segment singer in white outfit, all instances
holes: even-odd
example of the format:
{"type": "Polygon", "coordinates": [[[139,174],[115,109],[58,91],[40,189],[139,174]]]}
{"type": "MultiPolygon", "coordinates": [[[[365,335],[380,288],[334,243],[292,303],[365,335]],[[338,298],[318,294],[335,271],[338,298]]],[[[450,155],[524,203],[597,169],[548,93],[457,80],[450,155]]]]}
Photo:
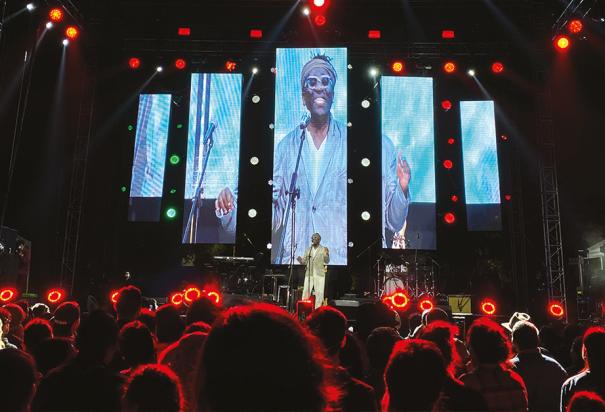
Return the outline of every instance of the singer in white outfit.
{"type": "Polygon", "coordinates": [[[330,261],[329,248],[320,245],[321,237],[318,233],[314,233],[311,238],[312,245],[305,252],[304,257],[298,256],[297,259],[299,263],[306,265],[304,284],[302,296],[303,300],[309,299],[310,295],[315,295],[315,308],[322,306],[324,298],[325,284],[327,269],[327,265],[330,261]]]}

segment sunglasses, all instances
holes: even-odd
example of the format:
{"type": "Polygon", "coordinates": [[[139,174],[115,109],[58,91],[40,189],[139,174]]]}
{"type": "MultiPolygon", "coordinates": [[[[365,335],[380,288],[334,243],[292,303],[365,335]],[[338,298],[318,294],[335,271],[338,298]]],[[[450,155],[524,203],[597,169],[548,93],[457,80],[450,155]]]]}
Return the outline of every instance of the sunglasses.
{"type": "Polygon", "coordinates": [[[317,85],[320,85],[325,88],[326,88],[330,87],[334,85],[334,81],[331,77],[327,76],[323,76],[319,78],[315,76],[310,76],[305,79],[305,80],[304,84],[306,88],[315,88],[319,86],[317,85]]]}

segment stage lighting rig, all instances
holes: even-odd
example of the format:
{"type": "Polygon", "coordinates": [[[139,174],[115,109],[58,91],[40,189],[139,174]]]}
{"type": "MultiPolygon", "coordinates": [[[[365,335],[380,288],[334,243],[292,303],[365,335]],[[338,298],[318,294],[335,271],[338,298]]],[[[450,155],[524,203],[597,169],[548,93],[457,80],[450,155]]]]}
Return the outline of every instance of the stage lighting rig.
{"type": "Polygon", "coordinates": [[[555,49],[560,52],[565,52],[570,49],[568,48],[571,46],[571,42],[568,36],[564,35],[559,35],[555,37],[554,42],[555,49]]]}
{"type": "Polygon", "coordinates": [[[74,26],[68,26],[65,31],[65,34],[68,40],[74,40],[78,38],[79,34],[79,30],[74,26]]]}
{"type": "Polygon", "coordinates": [[[502,62],[496,61],[491,65],[491,69],[494,74],[501,74],[504,70],[504,66],[502,62]]]}
{"type": "Polygon", "coordinates": [[[52,8],[49,12],[49,20],[55,23],[58,23],[62,21],[64,16],[63,10],[60,8],[52,8]]]}
{"type": "Polygon", "coordinates": [[[138,69],[140,67],[141,63],[140,59],[136,57],[131,57],[128,62],[130,68],[134,70],[138,69]]]}
{"type": "Polygon", "coordinates": [[[443,69],[445,72],[446,73],[450,74],[455,72],[456,70],[456,65],[454,62],[448,61],[443,65],[443,69]]]}

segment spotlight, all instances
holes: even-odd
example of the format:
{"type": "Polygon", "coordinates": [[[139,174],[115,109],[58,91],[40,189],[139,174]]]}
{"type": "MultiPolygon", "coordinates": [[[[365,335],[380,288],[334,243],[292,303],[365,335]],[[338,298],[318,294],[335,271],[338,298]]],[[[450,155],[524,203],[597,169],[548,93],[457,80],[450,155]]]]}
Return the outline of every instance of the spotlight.
{"type": "Polygon", "coordinates": [[[306,16],[309,16],[310,14],[310,9],[308,7],[304,7],[302,10],[302,14],[306,16]]]}
{"type": "Polygon", "coordinates": [[[467,72],[467,73],[469,76],[474,77],[476,75],[476,71],[473,69],[469,69],[467,72]]]}
{"type": "Polygon", "coordinates": [[[314,20],[314,24],[319,27],[323,26],[326,24],[327,20],[325,16],[321,14],[319,14],[315,16],[314,20]]]}
{"type": "Polygon", "coordinates": [[[171,207],[170,207],[166,210],[165,214],[167,218],[171,220],[173,219],[177,216],[177,212],[175,208],[171,207]]]}
{"type": "Polygon", "coordinates": [[[163,67],[161,66],[157,66],[156,68],[156,72],[158,72],[158,73],[163,71],[163,67]]]}
{"type": "Polygon", "coordinates": [[[453,145],[455,143],[455,139],[453,138],[448,138],[447,142],[449,145],[453,145]]]}
{"type": "Polygon", "coordinates": [[[271,243],[267,243],[266,247],[269,251],[270,250],[272,249],[272,245],[271,243]]]}
{"type": "Polygon", "coordinates": [[[65,292],[61,289],[52,289],[47,293],[46,298],[49,303],[54,304],[58,303],[63,300],[65,296],[65,292]]]}
{"type": "Polygon", "coordinates": [[[443,219],[446,224],[451,225],[455,223],[456,219],[456,218],[455,214],[451,212],[447,212],[446,214],[445,212],[443,219]]]}
{"type": "Polygon", "coordinates": [[[255,156],[254,156],[250,158],[250,163],[253,165],[258,165],[259,163],[259,158],[255,156]]]}
{"type": "Polygon", "coordinates": [[[454,39],[455,37],[455,31],[453,30],[442,30],[442,31],[441,35],[442,39],[454,39]]]}
{"type": "Polygon", "coordinates": [[[114,305],[117,304],[118,299],[120,292],[119,290],[114,290],[110,292],[110,300],[114,305]]]}
{"type": "Polygon", "coordinates": [[[141,64],[141,62],[139,58],[135,57],[131,57],[128,61],[128,64],[131,69],[135,70],[139,68],[141,64]]]}
{"type": "Polygon", "coordinates": [[[53,27],[53,23],[49,21],[49,23],[48,21],[45,25],[46,29],[51,29],[53,27]]]}
{"type": "Polygon", "coordinates": [[[35,9],[35,5],[33,3],[29,3],[26,5],[26,9],[31,12],[32,11],[35,9]]]}
{"type": "Polygon", "coordinates": [[[503,134],[500,137],[502,141],[506,141],[505,142],[509,140],[508,136],[503,134]]]}
{"type": "Polygon", "coordinates": [[[456,71],[456,64],[453,62],[449,61],[444,64],[443,68],[445,72],[446,73],[450,74],[456,71]]]}
{"type": "Polygon", "coordinates": [[[174,154],[170,156],[169,160],[170,164],[174,165],[178,165],[180,162],[180,157],[176,154],[174,154]]]}
{"type": "Polygon", "coordinates": [[[379,30],[369,30],[368,33],[368,38],[371,39],[376,40],[381,38],[381,31],[379,30]]]}
{"type": "Polygon", "coordinates": [[[184,298],[182,293],[178,292],[174,292],[170,297],[170,301],[173,305],[178,306],[180,306],[183,302],[184,298]]]}
{"type": "Polygon", "coordinates": [[[555,38],[554,43],[556,50],[560,52],[564,52],[568,50],[571,44],[570,40],[567,36],[563,35],[560,35],[555,38]]]}
{"type": "Polygon", "coordinates": [[[262,39],[263,35],[263,31],[260,29],[251,29],[249,33],[249,37],[255,39],[262,39]]]}
{"type": "Polygon", "coordinates": [[[510,201],[512,199],[512,195],[508,194],[505,194],[504,197],[506,201],[510,201]]]}
{"type": "Polygon", "coordinates": [[[496,305],[494,301],[490,299],[486,299],[481,302],[480,307],[481,312],[485,315],[492,316],[490,315],[496,314],[495,313],[497,309],[496,305]]]}
{"type": "Polygon", "coordinates": [[[583,29],[583,25],[582,21],[578,19],[575,19],[570,21],[567,25],[568,31],[571,33],[576,34],[580,33],[583,29]]]}
{"type": "Polygon", "coordinates": [[[457,195],[453,194],[453,196],[452,194],[450,198],[451,200],[451,201],[455,203],[458,202],[459,199],[457,195]]]}
{"type": "Polygon", "coordinates": [[[313,5],[318,8],[320,8],[324,6],[325,4],[325,0],[313,0],[313,5]]]}
{"type": "Polygon", "coordinates": [[[259,70],[257,67],[252,67],[251,71],[253,75],[257,74],[259,70]]]}
{"type": "Polygon", "coordinates": [[[348,242],[348,247],[350,248],[354,247],[354,243],[351,241],[348,242]]]}
{"type": "Polygon", "coordinates": [[[259,103],[261,99],[260,100],[260,96],[256,95],[254,95],[253,97],[252,95],[251,101],[255,104],[259,103]]]}
{"type": "Polygon", "coordinates": [[[183,58],[179,58],[177,59],[176,59],[174,64],[175,66],[178,70],[182,70],[186,68],[187,65],[186,60],[182,59],[183,58]]]}
{"type": "Polygon", "coordinates": [[[191,35],[191,31],[190,27],[179,27],[177,30],[177,34],[180,36],[186,37],[191,35]]]}
{"type": "Polygon", "coordinates": [[[372,77],[376,77],[378,74],[378,69],[374,67],[371,67],[369,70],[369,75],[372,77]]]}
{"type": "Polygon", "coordinates": [[[563,305],[559,302],[554,301],[549,303],[548,307],[548,311],[550,315],[556,318],[560,318],[564,316],[565,314],[565,310],[563,305]]]}
{"type": "Polygon", "coordinates": [[[406,308],[409,303],[409,298],[406,293],[402,291],[392,294],[390,300],[394,308],[400,310],[406,308]]]}
{"type": "Polygon", "coordinates": [[[222,298],[221,294],[217,291],[212,290],[207,292],[207,297],[213,300],[214,300],[215,304],[219,304],[221,302],[222,298]]]}
{"type": "Polygon", "coordinates": [[[65,31],[65,33],[66,37],[70,40],[75,40],[79,35],[79,30],[74,26],[68,26],[65,31]]]}
{"type": "Polygon", "coordinates": [[[190,304],[194,301],[200,299],[202,295],[202,291],[198,288],[194,286],[190,286],[184,290],[183,297],[186,303],[190,304]]]}
{"type": "Polygon", "coordinates": [[[237,66],[236,62],[228,60],[225,64],[225,67],[227,71],[231,72],[235,70],[237,66]]]}
{"type": "Polygon", "coordinates": [[[69,44],[69,40],[67,39],[63,39],[62,42],[63,46],[67,46],[69,44]]]}
{"type": "Polygon", "coordinates": [[[362,108],[366,109],[370,107],[370,101],[366,99],[362,100],[361,104],[362,108]]]}
{"type": "Polygon", "coordinates": [[[393,72],[396,73],[402,73],[404,69],[404,62],[400,61],[396,61],[394,62],[393,62],[391,67],[393,72]]]}
{"type": "Polygon", "coordinates": [[[369,159],[367,158],[363,158],[361,161],[361,165],[364,167],[368,167],[371,163],[369,159]]]}
{"type": "Polygon", "coordinates": [[[248,212],[248,216],[251,218],[255,218],[257,216],[257,212],[256,209],[249,209],[248,212]]]}
{"type": "Polygon", "coordinates": [[[503,72],[504,71],[504,67],[503,63],[496,61],[498,62],[494,62],[491,66],[491,69],[494,74],[499,74],[503,72]]]}
{"type": "Polygon", "coordinates": [[[441,103],[441,108],[442,106],[443,110],[448,111],[452,108],[452,104],[450,100],[443,100],[441,103]]]}
{"type": "Polygon", "coordinates": [[[434,304],[431,298],[429,297],[423,297],[418,303],[418,309],[421,311],[432,310],[434,306],[434,304]]]}
{"type": "Polygon", "coordinates": [[[443,166],[444,168],[449,170],[453,168],[453,161],[449,159],[447,159],[443,161],[443,166]]]}
{"type": "Polygon", "coordinates": [[[362,220],[367,221],[369,220],[371,216],[369,212],[365,211],[364,210],[361,214],[361,216],[362,220]]]}
{"type": "Polygon", "coordinates": [[[7,287],[0,289],[0,302],[3,303],[8,303],[14,299],[17,295],[17,290],[14,288],[10,287],[7,287]]]}
{"type": "Polygon", "coordinates": [[[50,21],[57,23],[61,21],[62,20],[64,15],[63,12],[61,8],[52,8],[49,12],[49,17],[50,21]]]}

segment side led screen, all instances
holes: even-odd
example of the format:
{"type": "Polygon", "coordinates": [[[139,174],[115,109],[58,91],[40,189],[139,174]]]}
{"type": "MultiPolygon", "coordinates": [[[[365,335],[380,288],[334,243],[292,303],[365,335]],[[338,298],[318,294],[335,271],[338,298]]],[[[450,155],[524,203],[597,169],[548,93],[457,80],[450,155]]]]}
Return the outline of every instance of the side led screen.
{"type": "Polygon", "coordinates": [[[435,206],[436,200],[433,95],[433,78],[416,77],[382,76],[381,81],[382,143],[382,223],[383,247],[397,249],[436,249],[436,229],[435,206]]]}
{"type": "Polygon", "coordinates": [[[304,48],[300,49],[276,49],[276,82],[272,216],[272,248],[271,259],[273,264],[290,264],[291,258],[303,257],[310,246],[312,234],[317,233],[321,236],[321,244],[329,249],[329,265],[346,265],[347,259],[347,50],[343,48],[304,48]]]}
{"type": "Polygon", "coordinates": [[[461,128],[465,191],[468,229],[472,231],[485,231],[502,230],[501,219],[499,173],[496,128],[495,124],[494,101],[461,101],[460,106],[461,128]]]}
{"type": "Polygon", "coordinates": [[[139,101],[130,191],[128,221],[158,221],[160,217],[163,188],[171,104],[171,94],[143,94],[139,96],[139,101]]]}
{"type": "Polygon", "coordinates": [[[242,74],[199,74],[192,74],[190,99],[184,209],[182,243],[219,243],[230,244],[234,243],[237,223],[237,205],[240,147],[242,74]]]}

